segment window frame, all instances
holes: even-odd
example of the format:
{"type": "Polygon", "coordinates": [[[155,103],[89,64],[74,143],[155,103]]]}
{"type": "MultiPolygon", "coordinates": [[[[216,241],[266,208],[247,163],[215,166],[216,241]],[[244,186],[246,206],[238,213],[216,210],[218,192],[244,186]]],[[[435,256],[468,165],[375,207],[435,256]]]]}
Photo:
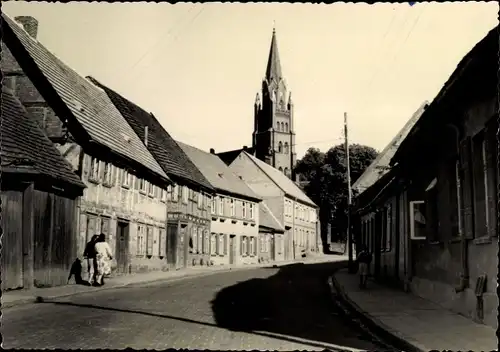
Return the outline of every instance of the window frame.
{"type": "Polygon", "coordinates": [[[235,217],[236,216],[235,201],[233,198],[230,198],[230,215],[231,217],[235,217]]]}
{"type": "Polygon", "coordinates": [[[254,208],[254,204],[250,202],[248,203],[249,205],[249,218],[250,220],[254,220],[255,218],[254,208]]]}
{"type": "Polygon", "coordinates": [[[217,215],[222,216],[224,216],[224,202],[225,198],[221,196],[218,196],[218,210],[217,215]]]}
{"type": "Polygon", "coordinates": [[[100,166],[100,160],[94,157],[89,157],[91,158],[90,165],[89,180],[96,182],[99,182],[100,166]]]}

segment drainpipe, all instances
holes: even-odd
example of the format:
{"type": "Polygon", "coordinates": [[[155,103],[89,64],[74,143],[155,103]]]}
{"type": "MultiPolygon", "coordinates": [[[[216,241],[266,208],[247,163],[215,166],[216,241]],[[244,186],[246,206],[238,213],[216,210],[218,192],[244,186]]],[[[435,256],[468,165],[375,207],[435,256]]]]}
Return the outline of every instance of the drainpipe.
{"type": "Polygon", "coordinates": [[[296,209],[297,198],[295,197],[293,197],[294,201],[293,213],[292,222],[292,236],[293,254],[293,260],[295,260],[296,256],[296,247],[295,236],[296,232],[295,227],[296,209]]]}

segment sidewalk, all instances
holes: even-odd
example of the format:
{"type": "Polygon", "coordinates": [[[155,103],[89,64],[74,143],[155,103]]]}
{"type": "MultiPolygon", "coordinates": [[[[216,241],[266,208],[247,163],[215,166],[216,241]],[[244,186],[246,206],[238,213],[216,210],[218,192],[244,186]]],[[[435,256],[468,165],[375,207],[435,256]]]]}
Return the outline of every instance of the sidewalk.
{"type": "Polygon", "coordinates": [[[83,293],[93,292],[139,284],[151,283],[157,281],[173,281],[184,278],[191,278],[210,275],[214,273],[249,269],[254,268],[276,266],[278,267],[295,263],[307,263],[336,262],[346,260],[345,256],[335,255],[318,255],[305,258],[301,258],[294,261],[284,261],[271,263],[250,265],[234,266],[191,267],[186,269],[167,271],[157,271],[153,272],[127,275],[112,277],[107,279],[104,287],[94,287],[74,284],[72,279],[70,285],[46,288],[35,288],[27,290],[17,290],[2,292],[1,301],[1,305],[2,309],[24,304],[34,303],[39,296],[45,299],[51,299],[83,293]]]}
{"type": "Polygon", "coordinates": [[[384,330],[395,338],[404,341],[412,346],[414,350],[426,351],[433,350],[452,350],[493,351],[498,349],[495,328],[476,323],[471,320],[424,299],[405,292],[383,286],[369,281],[367,290],[360,290],[358,286],[359,279],[357,275],[348,274],[347,269],[341,269],[333,277],[334,285],[340,291],[339,293],[346,301],[378,327],[384,330]]]}

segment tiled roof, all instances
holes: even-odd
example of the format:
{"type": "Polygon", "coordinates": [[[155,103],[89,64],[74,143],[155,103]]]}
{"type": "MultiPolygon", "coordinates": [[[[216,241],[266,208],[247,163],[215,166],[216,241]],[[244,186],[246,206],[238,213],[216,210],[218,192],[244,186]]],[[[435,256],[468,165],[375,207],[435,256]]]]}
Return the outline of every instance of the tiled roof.
{"type": "MultiPolygon", "coordinates": [[[[236,149],[238,150],[234,150],[218,153],[215,154],[227,165],[230,165],[240,154],[244,149],[236,149]]],[[[253,155],[254,151],[254,149],[252,148],[248,148],[246,149],[247,153],[248,153],[253,155]]]]}
{"type": "Polygon", "coordinates": [[[264,202],[259,203],[259,226],[260,226],[281,232],[285,232],[285,229],[281,223],[279,221],[274,215],[264,202]]]}
{"type": "Polygon", "coordinates": [[[12,92],[6,88],[2,88],[1,107],[2,105],[2,118],[0,135],[1,141],[1,149],[0,151],[2,168],[17,168],[22,167],[23,169],[30,170],[49,177],[55,180],[64,181],[78,186],[84,188],[86,187],[79,178],[73,171],[71,165],[65,160],[57,149],[27,112],[12,92]]]}
{"type": "Polygon", "coordinates": [[[412,116],[398,133],[391,141],[379,154],[367,168],[364,172],[352,186],[353,190],[356,190],[361,193],[375,183],[380,178],[390,170],[390,161],[412,128],[422,115],[428,105],[428,101],[425,101],[412,116]]]}
{"type": "Polygon", "coordinates": [[[179,145],[192,161],[199,169],[215,189],[228,192],[232,194],[238,195],[257,200],[261,200],[261,197],[254,193],[247,184],[231,171],[231,170],[217,155],[209,153],[181,142],[177,142],[179,145]]]}
{"type": "Polygon", "coordinates": [[[202,173],[188,157],[176,142],[162,126],[153,115],[125,98],[116,92],[98,82],[95,78],[88,77],[92,82],[102,88],[107,94],[113,103],[130,125],[142,141],[145,137],[145,126],[148,126],[148,140],[147,147],[168,175],[178,183],[189,183],[202,188],[213,193],[213,188],[202,173]]]}
{"type": "MultiPolygon", "coordinates": [[[[35,64],[51,85],[79,123],[87,132],[94,141],[109,148],[118,154],[140,163],[161,177],[168,179],[165,173],[139,138],[111,102],[105,92],[97,87],[61,61],[36,40],[32,38],[13,20],[6,15],[2,14],[3,25],[10,28],[14,34],[15,38],[7,34],[4,27],[4,40],[10,49],[9,41],[17,39],[33,60],[35,64]]],[[[11,49],[15,57],[15,52],[11,49]]]]}
{"type": "Polygon", "coordinates": [[[281,172],[275,168],[268,164],[247,153],[243,151],[247,156],[249,158],[280,188],[287,194],[309,205],[316,207],[316,204],[303,192],[300,189],[294,182],[281,172]]]}

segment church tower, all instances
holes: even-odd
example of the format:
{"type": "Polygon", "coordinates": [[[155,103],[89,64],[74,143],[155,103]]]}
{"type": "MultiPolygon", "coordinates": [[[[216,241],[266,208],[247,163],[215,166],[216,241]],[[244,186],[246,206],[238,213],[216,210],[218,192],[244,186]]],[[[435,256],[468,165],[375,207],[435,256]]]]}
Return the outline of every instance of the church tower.
{"type": "Polygon", "coordinates": [[[252,146],[256,157],[276,168],[295,181],[295,176],[294,169],[296,161],[295,144],[295,135],[293,126],[293,103],[291,98],[291,94],[287,90],[286,84],[282,74],[275,29],[273,29],[272,38],[265,77],[262,83],[261,97],[257,94],[254,106],[254,129],[252,141],[252,146]]]}

